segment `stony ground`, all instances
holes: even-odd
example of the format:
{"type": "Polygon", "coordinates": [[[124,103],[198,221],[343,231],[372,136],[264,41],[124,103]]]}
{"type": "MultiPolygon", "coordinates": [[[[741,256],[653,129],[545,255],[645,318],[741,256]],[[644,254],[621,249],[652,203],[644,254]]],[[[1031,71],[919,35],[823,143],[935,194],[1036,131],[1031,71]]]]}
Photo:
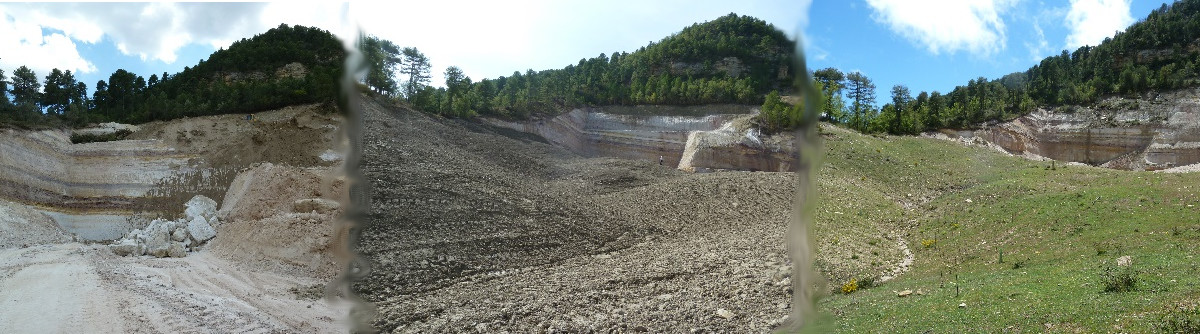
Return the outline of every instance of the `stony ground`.
{"type": "Polygon", "coordinates": [[[370,213],[357,250],[370,260],[372,273],[355,288],[380,309],[375,325],[387,332],[557,332],[618,331],[681,332],[764,332],[781,323],[789,312],[790,289],[788,264],[783,237],[792,191],[792,174],[739,172],[691,174],[660,166],[654,161],[634,161],[606,158],[583,158],[542,142],[541,138],[464,121],[442,119],[366,99],[363,170],[372,187],[370,213]]]}

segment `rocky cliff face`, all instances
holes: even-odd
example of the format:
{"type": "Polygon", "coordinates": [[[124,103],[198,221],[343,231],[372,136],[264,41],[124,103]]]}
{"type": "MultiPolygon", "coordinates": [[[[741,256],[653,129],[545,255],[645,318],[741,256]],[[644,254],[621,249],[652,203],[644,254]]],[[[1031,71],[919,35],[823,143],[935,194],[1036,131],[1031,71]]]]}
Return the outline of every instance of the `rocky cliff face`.
{"type": "Polygon", "coordinates": [[[689,171],[705,171],[718,169],[779,172],[791,171],[795,156],[790,133],[771,136],[762,136],[757,130],[748,127],[749,116],[725,124],[719,129],[708,131],[695,131],[690,134],[678,168],[689,171]]]}
{"type": "Polygon", "coordinates": [[[46,206],[86,209],[112,209],[128,206],[128,198],[144,196],[153,186],[155,182],[174,173],[194,156],[181,153],[155,140],[129,140],[71,145],[67,131],[48,131],[26,132],[5,129],[0,135],[0,184],[0,196],[46,206]]]}
{"type": "Polygon", "coordinates": [[[752,106],[726,105],[693,107],[644,106],[630,107],[609,107],[576,109],[551,119],[515,122],[484,118],[484,123],[539,135],[551,142],[565,147],[584,156],[606,156],[657,161],[661,156],[665,165],[693,171],[721,169],[767,171],[783,171],[790,168],[791,159],[786,147],[776,144],[767,144],[748,128],[746,121],[757,109],[752,106]]]}
{"type": "Polygon", "coordinates": [[[81,144],[71,144],[68,131],[43,131],[31,132],[4,130],[0,135],[0,197],[41,207],[62,228],[85,239],[102,240],[118,237],[123,234],[126,223],[126,215],[135,205],[136,200],[143,197],[154,188],[156,182],[181,171],[194,156],[181,153],[155,140],[130,140],[81,144]]]}
{"type": "Polygon", "coordinates": [[[1025,155],[1030,154],[1063,161],[1079,162],[1111,168],[1133,170],[1154,170],[1200,163],[1200,90],[1185,90],[1171,93],[1154,94],[1137,99],[1110,98],[1092,107],[1067,107],[1052,111],[1043,109],[1010,122],[989,126],[977,131],[948,132],[949,135],[967,138],[975,137],[996,145],[1012,154],[1025,155]]]}
{"type": "Polygon", "coordinates": [[[300,166],[331,166],[341,162],[340,150],[345,145],[340,136],[341,117],[321,110],[320,105],[304,105],[257,113],[249,120],[243,115],[208,116],[142,124],[124,140],[78,144],[72,144],[68,130],[26,131],[8,129],[0,130],[0,198],[33,206],[43,211],[65,230],[85,239],[106,240],[117,238],[129,232],[129,215],[138,211],[159,211],[170,216],[172,208],[182,208],[184,202],[200,193],[219,201],[240,169],[256,162],[268,162],[300,166]]]}

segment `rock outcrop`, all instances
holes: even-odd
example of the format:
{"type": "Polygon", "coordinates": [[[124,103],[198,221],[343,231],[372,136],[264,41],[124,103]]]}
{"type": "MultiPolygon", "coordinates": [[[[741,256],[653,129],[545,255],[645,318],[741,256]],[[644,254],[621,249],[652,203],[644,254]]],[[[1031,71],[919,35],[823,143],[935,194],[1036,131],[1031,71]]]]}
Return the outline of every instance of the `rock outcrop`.
{"type": "Polygon", "coordinates": [[[1053,111],[1042,109],[1009,122],[992,125],[976,131],[943,131],[949,136],[971,140],[979,138],[1012,154],[1041,156],[1052,159],[1126,170],[1156,170],[1200,163],[1200,90],[1193,89],[1148,96],[1138,99],[1110,98],[1090,107],[1066,107],[1053,111]]]}
{"type": "Polygon", "coordinates": [[[717,169],[782,172],[791,170],[795,158],[790,133],[771,136],[762,136],[758,130],[748,125],[749,115],[736,121],[727,123],[721,128],[711,131],[695,131],[690,133],[678,168],[688,171],[699,172],[717,169]]]}
{"type": "Polygon", "coordinates": [[[179,166],[185,166],[194,155],[183,154],[157,140],[128,140],[71,145],[68,131],[36,131],[0,130],[0,196],[22,202],[77,209],[121,209],[129,207],[130,198],[143,196],[153,187],[155,182],[177,172],[179,166]]]}
{"type": "Polygon", "coordinates": [[[121,256],[136,256],[147,255],[157,257],[185,257],[188,251],[195,250],[216,236],[216,231],[214,227],[219,221],[216,216],[216,201],[201,195],[197,195],[187,202],[184,218],[177,220],[155,219],[144,229],[135,229],[122,238],[109,245],[110,250],[121,256]]]}
{"type": "Polygon", "coordinates": [[[725,170],[786,171],[791,165],[790,143],[780,144],[781,139],[760,139],[756,132],[749,130],[747,119],[758,109],[753,106],[731,105],[711,105],[690,107],[668,106],[620,106],[576,109],[551,119],[515,122],[484,118],[485,123],[541,136],[547,140],[585,156],[608,156],[639,160],[658,161],[661,156],[664,164],[691,171],[725,170]],[[742,125],[734,126],[735,121],[742,125]]]}

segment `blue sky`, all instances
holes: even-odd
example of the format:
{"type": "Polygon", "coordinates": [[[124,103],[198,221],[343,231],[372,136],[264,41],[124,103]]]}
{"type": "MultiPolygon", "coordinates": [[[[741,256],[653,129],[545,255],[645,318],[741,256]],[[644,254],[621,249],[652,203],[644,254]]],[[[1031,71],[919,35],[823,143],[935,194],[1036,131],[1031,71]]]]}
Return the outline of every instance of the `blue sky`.
{"type": "Polygon", "coordinates": [[[708,21],[731,12],[761,18],[792,35],[804,36],[810,70],[828,67],[863,72],[877,83],[879,103],[890,99],[888,90],[897,83],[909,86],[915,96],[921,90],[946,92],[979,76],[992,79],[1031,67],[1044,57],[1085,44],[1094,44],[1146,15],[1164,1],[1094,0],[1031,1],[1027,0],[851,0],[847,1],[771,0],[747,1],[698,0],[558,1],[545,0],[479,1],[448,1],[339,2],[240,3],[0,4],[0,67],[9,75],[19,65],[29,65],[42,79],[51,68],[70,69],[90,88],[120,67],[143,76],[177,72],[238,39],[250,37],[283,23],[318,26],[346,39],[359,29],[406,46],[417,47],[431,59],[434,85],[443,85],[442,74],[447,66],[457,66],[475,80],[509,75],[514,71],[560,68],[583,59],[619,51],[631,52],[696,22],[708,21]]]}
{"type": "Polygon", "coordinates": [[[907,85],[915,96],[921,91],[939,91],[944,93],[977,77],[995,79],[1012,72],[1024,71],[1046,57],[1059,54],[1064,49],[1072,51],[1082,45],[1094,45],[1144,17],[1165,2],[1161,1],[1082,0],[1078,1],[948,1],[944,4],[926,5],[913,1],[817,1],[810,9],[806,35],[810,37],[809,64],[811,69],[833,67],[846,71],[861,71],[876,82],[878,102],[890,102],[890,88],[897,84],[907,85]]]}

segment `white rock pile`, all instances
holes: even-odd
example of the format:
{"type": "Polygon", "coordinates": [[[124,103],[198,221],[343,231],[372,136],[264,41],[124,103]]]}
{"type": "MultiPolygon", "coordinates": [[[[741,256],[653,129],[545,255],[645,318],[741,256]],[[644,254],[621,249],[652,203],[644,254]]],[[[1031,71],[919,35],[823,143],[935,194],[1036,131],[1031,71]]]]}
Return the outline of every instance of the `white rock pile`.
{"type": "Polygon", "coordinates": [[[216,214],[217,202],[203,195],[197,195],[186,203],[185,217],[175,221],[158,218],[154,220],[144,229],[136,229],[109,246],[114,253],[121,256],[135,256],[148,255],[158,257],[183,257],[217,235],[214,226],[219,224],[216,214]]]}

